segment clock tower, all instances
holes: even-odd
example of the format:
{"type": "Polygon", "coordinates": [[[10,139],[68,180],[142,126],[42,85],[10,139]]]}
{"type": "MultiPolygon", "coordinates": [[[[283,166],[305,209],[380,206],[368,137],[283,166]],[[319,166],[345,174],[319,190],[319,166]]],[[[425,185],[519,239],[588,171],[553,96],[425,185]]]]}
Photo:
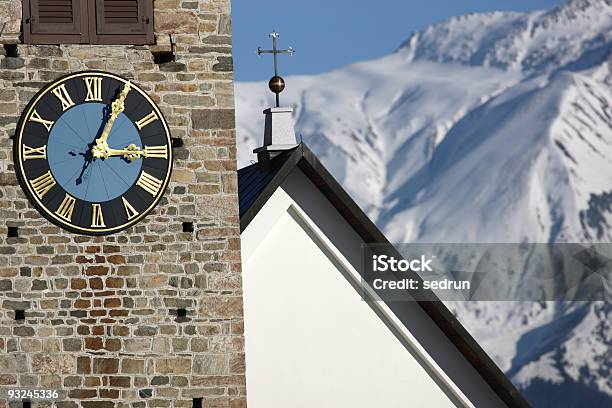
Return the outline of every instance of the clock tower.
{"type": "Polygon", "coordinates": [[[0,407],[40,406],[66,408],[245,406],[246,402],[241,274],[231,44],[230,0],[137,0],[131,1],[71,0],[63,2],[39,0],[0,0],[0,103],[0,354],[0,407]]]}

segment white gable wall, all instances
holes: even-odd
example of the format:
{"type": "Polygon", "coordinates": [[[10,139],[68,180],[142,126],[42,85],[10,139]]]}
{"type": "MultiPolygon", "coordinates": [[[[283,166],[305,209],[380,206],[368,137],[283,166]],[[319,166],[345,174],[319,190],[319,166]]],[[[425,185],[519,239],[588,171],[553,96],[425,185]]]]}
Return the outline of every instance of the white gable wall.
{"type": "Polygon", "coordinates": [[[372,305],[362,300],[354,287],[362,240],[325,198],[299,170],[295,170],[270,199],[242,234],[246,352],[248,403],[250,407],[367,407],[378,406],[393,407],[504,406],[469,365],[444,336],[415,303],[413,333],[407,330],[382,303],[372,305]],[[450,360],[451,374],[460,373],[468,387],[469,400],[461,389],[437,364],[431,353],[439,359],[450,360]],[[420,331],[431,331],[429,338],[436,338],[435,343],[421,344],[416,338],[427,339],[420,331]]]}
{"type": "Polygon", "coordinates": [[[245,315],[248,403],[250,407],[372,407],[378,405],[404,407],[409,400],[413,407],[453,407],[451,403],[367,304],[361,300],[359,295],[289,213],[285,213],[276,223],[257,250],[245,264],[245,315]]]}

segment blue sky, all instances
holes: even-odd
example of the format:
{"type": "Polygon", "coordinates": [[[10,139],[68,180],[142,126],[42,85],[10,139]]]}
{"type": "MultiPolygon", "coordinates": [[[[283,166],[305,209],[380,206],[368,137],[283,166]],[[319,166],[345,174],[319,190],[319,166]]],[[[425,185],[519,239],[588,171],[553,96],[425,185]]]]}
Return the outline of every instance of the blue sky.
{"type": "Polygon", "coordinates": [[[267,80],[273,75],[273,66],[271,56],[258,57],[255,52],[258,46],[267,49],[272,46],[268,34],[274,29],[280,33],[279,46],[285,48],[290,45],[298,51],[293,57],[281,56],[279,61],[281,75],[321,73],[354,62],[375,58],[392,52],[415,31],[450,17],[468,13],[501,10],[519,11],[549,9],[565,1],[558,0],[336,0],[232,0],[235,76],[238,81],[267,80]]]}

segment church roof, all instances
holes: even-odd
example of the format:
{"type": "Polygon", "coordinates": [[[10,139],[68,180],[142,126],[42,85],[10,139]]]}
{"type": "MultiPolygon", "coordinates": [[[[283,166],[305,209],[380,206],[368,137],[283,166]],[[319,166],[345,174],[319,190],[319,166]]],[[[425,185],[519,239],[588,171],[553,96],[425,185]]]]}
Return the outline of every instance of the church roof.
{"type": "MultiPolygon", "coordinates": [[[[255,203],[267,186],[270,190],[274,186],[278,186],[278,184],[271,183],[277,173],[285,162],[289,155],[286,152],[283,157],[279,157],[274,160],[273,167],[266,168],[257,163],[249,166],[242,169],[238,170],[239,213],[241,220],[255,203]]],[[[244,230],[249,223],[241,224],[241,230],[244,230]]]]}
{"type": "MultiPolygon", "coordinates": [[[[238,171],[238,182],[240,227],[243,232],[276,190],[294,169],[299,168],[332,204],[341,215],[346,219],[366,243],[390,244],[388,240],[326,169],[313,153],[303,142],[298,147],[282,153],[266,164],[255,163],[238,171]]],[[[529,404],[499,368],[440,300],[418,302],[421,307],[479,373],[489,385],[509,407],[529,407],[529,404]]],[[[387,304],[397,315],[402,314],[401,302],[387,304]]],[[[437,299],[432,291],[430,298],[437,299]]]]}

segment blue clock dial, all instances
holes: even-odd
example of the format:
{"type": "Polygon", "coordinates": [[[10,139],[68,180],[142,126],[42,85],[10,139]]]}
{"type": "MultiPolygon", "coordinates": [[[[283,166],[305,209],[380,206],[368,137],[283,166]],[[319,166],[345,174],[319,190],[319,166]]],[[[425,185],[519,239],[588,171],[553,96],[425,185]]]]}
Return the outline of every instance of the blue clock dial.
{"type": "MultiPolygon", "coordinates": [[[[48,164],[55,179],[64,190],[76,198],[90,202],[106,202],[123,195],[132,187],[139,177],[142,165],[142,160],[131,161],[121,156],[112,156],[105,160],[94,159],[91,152],[93,142],[103,130],[108,119],[105,113],[107,106],[101,103],[87,103],[73,107],[61,116],[51,130],[47,146],[48,164]]],[[[142,149],[140,136],[137,128],[125,114],[119,114],[109,135],[108,144],[110,148],[121,149],[133,143],[142,149]]]]}
{"type": "Polygon", "coordinates": [[[172,151],[170,134],[162,113],[144,91],[135,84],[113,74],[95,71],[87,71],[69,75],[50,84],[40,91],[25,109],[19,122],[14,141],[14,151],[16,172],[24,190],[36,208],[49,220],[73,232],[94,235],[105,235],[125,229],[143,219],[159,202],[169,181],[172,167],[172,151]]]}

